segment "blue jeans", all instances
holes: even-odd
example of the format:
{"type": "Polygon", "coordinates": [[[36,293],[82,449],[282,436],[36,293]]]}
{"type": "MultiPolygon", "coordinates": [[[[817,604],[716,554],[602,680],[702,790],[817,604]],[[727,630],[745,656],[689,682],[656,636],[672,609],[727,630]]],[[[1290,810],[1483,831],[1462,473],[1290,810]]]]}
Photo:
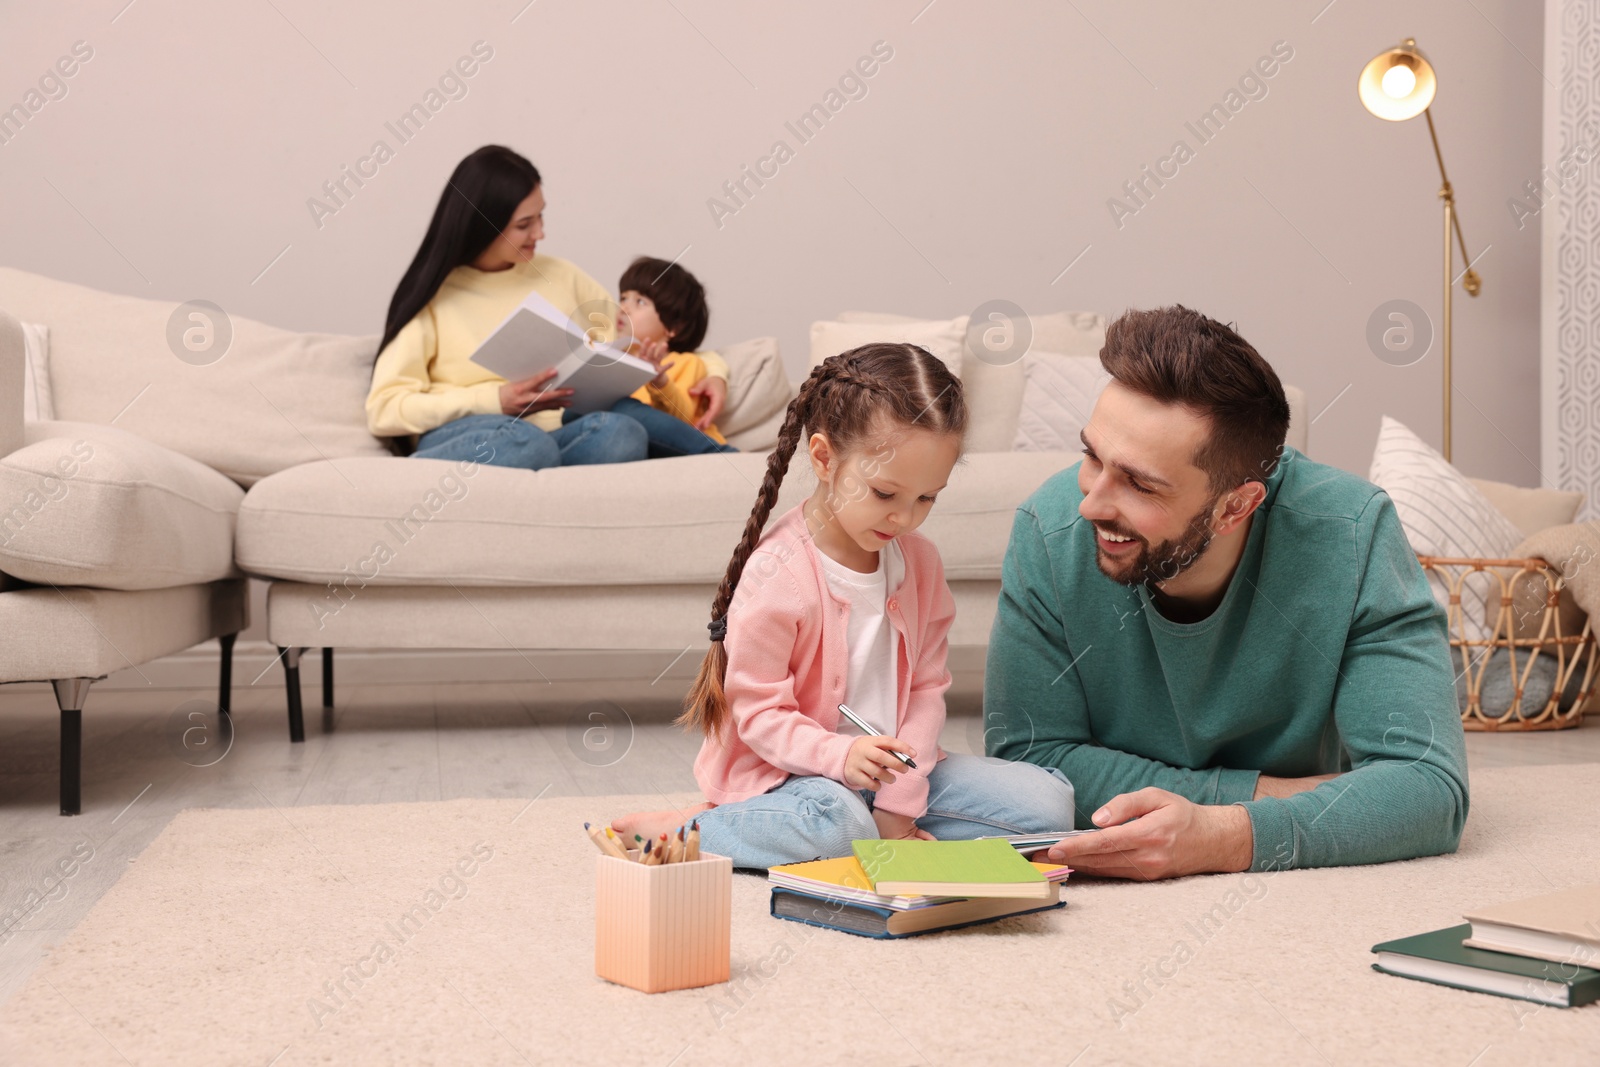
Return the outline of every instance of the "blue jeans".
{"type": "Polygon", "coordinates": [[[647,458],[647,434],[635,420],[608,412],[597,412],[571,418],[555,431],[547,431],[510,415],[478,414],[460,418],[421,435],[415,457],[472,462],[536,470],[554,466],[629,462],[647,458]]]}
{"type": "Polygon", "coordinates": [[[648,458],[662,458],[716,452],[738,452],[734,446],[721,444],[689,423],[629,396],[614,403],[609,411],[638,421],[648,434],[648,458]]]}
{"type": "MultiPolygon", "coordinates": [[[[880,837],[871,812],[872,794],[821,776],[794,776],[758,797],[713,807],[699,815],[702,850],[731,857],[736,868],[756,868],[852,855],[852,841],[880,837]]],[[[951,753],[930,772],[928,811],[916,823],[936,838],[949,840],[1072,829],[1074,825],[1074,790],[1060,770],[988,757],[951,753]]]]}

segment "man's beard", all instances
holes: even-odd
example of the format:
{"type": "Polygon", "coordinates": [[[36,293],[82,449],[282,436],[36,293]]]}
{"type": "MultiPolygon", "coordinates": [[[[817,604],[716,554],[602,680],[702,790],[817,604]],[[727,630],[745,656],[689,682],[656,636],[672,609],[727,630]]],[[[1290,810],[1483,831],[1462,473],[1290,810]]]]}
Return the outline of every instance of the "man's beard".
{"type": "Polygon", "coordinates": [[[1113,570],[1107,555],[1096,540],[1096,561],[1103,574],[1112,580],[1132,587],[1171,580],[1198,561],[1208,548],[1214,536],[1210,527],[1210,517],[1219,497],[1208,502],[1189,522],[1182,538],[1164,541],[1153,547],[1131,531],[1116,529],[1107,531],[1116,535],[1132,537],[1142,545],[1139,554],[1119,570],[1113,570]]]}

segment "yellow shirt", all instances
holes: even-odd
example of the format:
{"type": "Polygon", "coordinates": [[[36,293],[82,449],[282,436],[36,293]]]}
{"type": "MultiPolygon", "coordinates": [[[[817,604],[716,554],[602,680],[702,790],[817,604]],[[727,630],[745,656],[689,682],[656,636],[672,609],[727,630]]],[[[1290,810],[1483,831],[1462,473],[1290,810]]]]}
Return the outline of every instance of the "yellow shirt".
{"type": "MultiPolygon", "coordinates": [[[[564,260],[536,253],[532,260],[500,271],[485,272],[465,264],[452,270],[428,305],[404,326],[376,360],[366,408],[369,430],[378,437],[420,434],[471,414],[502,414],[498,388],[507,380],[472,362],[469,356],[532,290],[569,316],[589,302],[603,302],[605,323],[597,323],[605,339],[613,337],[610,315],[617,305],[609,292],[581,269],[564,260]]],[[[561,427],[561,409],[532,412],[524,420],[548,431],[561,427]]],[[[705,374],[727,378],[727,364],[713,353],[706,353],[705,374]]]]}
{"type": "MultiPolygon", "coordinates": [[[[647,384],[631,394],[633,398],[676,417],[692,426],[699,414],[699,398],[689,395],[688,390],[709,375],[712,362],[723,363],[718,353],[706,351],[695,353],[670,353],[668,357],[667,383],[659,389],[647,384]]],[[[726,439],[714,424],[701,431],[719,444],[726,444],[726,439]]]]}

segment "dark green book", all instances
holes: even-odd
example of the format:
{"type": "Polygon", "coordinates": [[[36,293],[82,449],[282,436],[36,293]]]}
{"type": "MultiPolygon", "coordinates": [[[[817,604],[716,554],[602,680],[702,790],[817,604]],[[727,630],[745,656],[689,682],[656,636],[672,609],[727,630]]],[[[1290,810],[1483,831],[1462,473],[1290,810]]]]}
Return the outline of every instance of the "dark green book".
{"type": "Polygon", "coordinates": [[[1561,1007],[1574,1007],[1600,1000],[1600,970],[1468,947],[1461,943],[1472,933],[1470,923],[1382,943],[1371,949],[1379,957],[1372,967],[1378,971],[1464,989],[1489,993],[1561,1007]]]}

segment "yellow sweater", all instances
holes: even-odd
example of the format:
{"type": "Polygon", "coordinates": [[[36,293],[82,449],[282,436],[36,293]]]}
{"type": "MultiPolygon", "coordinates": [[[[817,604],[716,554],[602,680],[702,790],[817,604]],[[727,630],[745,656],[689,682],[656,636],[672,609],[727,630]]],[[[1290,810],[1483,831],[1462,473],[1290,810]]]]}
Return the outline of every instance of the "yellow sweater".
{"type": "MultiPolygon", "coordinates": [[[[502,414],[498,391],[506,379],[472,362],[469,357],[502,320],[533,290],[569,316],[586,303],[597,300],[613,310],[616,302],[605,288],[576,266],[564,260],[536,253],[532,261],[489,273],[464,264],[453,269],[428,305],[404,326],[376,360],[366,408],[369,430],[378,437],[420,434],[471,414],[502,414]]],[[[529,413],[524,420],[550,432],[561,426],[561,409],[529,413]]],[[[713,353],[705,353],[705,375],[727,378],[727,364],[713,353]]],[[[610,320],[603,324],[604,339],[612,339],[610,320]]]]}
{"type": "MultiPolygon", "coordinates": [[[[717,353],[709,351],[694,353],[670,353],[667,360],[667,383],[659,389],[647,384],[631,394],[633,398],[676,417],[692,426],[699,414],[699,399],[689,394],[689,389],[711,374],[710,367],[716,364],[726,365],[717,353]]],[[[702,432],[719,444],[725,444],[727,440],[713,423],[702,432]]]]}

